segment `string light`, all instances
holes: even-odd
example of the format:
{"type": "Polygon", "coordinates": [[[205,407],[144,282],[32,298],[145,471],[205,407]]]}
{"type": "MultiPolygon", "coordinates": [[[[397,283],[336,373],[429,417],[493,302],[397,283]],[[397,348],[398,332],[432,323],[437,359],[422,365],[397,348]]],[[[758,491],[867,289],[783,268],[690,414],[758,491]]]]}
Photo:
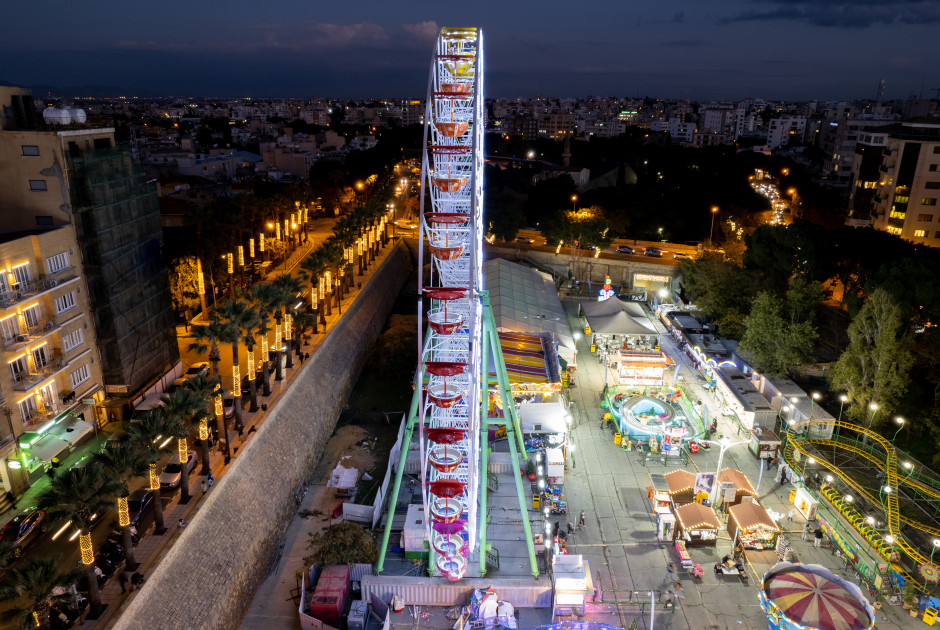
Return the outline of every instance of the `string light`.
{"type": "Polygon", "coordinates": [[[265,236],[263,232],[262,231],[259,235],[259,251],[264,253],[265,249],[265,236]]]}
{"type": "Polygon", "coordinates": [[[204,441],[208,439],[209,435],[208,424],[206,419],[201,419],[199,425],[198,430],[198,434],[200,441],[204,441]]]}
{"type": "Polygon", "coordinates": [[[246,354],[247,364],[247,373],[249,378],[253,378],[255,373],[254,356],[254,348],[250,348],[246,354]]]}
{"type": "Polygon", "coordinates": [[[240,267],[245,267],[244,249],[243,245],[238,245],[238,263],[240,267]]]}
{"type": "Polygon", "coordinates": [[[214,410],[216,416],[222,416],[223,412],[223,408],[222,397],[221,393],[215,395],[214,402],[214,410]]]}
{"type": "Polygon", "coordinates": [[[233,375],[233,383],[231,391],[232,395],[236,397],[240,395],[240,369],[238,364],[234,364],[232,369],[233,375]]]}
{"type": "Polygon", "coordinates": [[[79,543],[82,563],[87,566],[94,565],[94,558],[91,534],[90,532],[80,534],[79,539],[79,543]]]}
{"type": "Polygon", "coordinates": [[[130,525],[130,521],[128,503],[128,497],[124,496],[118,498],[117,502],[118,506],[118,523],[121,528],[130,525]]]}
{"type": "Polygon", "coordinates": [[[149,466],[149,490],[155,491],[159,491],[160,488],[159,479],[156,472],[156,463],[151,463],[149,466]]]}
{"type": "Polygon", "coordinates": [[[227,253],[227,270],[230,275],[234,273],[234,258],[232,253],[227,253]]]}
{"type": "Polygon", "coordinates": [[[205,294],[205,288],[203,272],[200,269],[197,273],[197,288],[198,294],[203,295],[205,294]]]}
{"type": "Polygon", "coordinates": [[[284,339],[288,341],[292,340],[292,317],[290,313],[286,313],[284,321],[284,339]]]}
{"type": "Polygon", "coordinates": [[[276,238],[277,240],[281,240],[281,231],[280,222],[275,222],[276,234],[276,238]]]}
{"type": "Polygon", "coordinates": [[[181,469],[185,469],[185,465],[188,457],[188,453],[187,442],[186,438],[178,438],[178,455],[181,466],[181,469]]]}
{"type": "Polygon", "coordinates": [[[250,237],[249,242],[249,257],[253,259],[255,256],[255,250],[254,239],[250,237]]]}

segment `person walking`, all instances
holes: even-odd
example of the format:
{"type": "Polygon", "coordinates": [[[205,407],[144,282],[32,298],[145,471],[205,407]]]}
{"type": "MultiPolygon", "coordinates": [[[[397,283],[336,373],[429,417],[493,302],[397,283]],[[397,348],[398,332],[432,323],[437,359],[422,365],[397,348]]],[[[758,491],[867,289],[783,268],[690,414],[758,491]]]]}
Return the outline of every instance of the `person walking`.
{"type": "Polygon", "coordinates": [[[184,520],[185,519],[180,518],[178,521],[178,525],[179,529],[181,529],[185,528],[186,524],[184,520]]]}
{"type": "Polygon", "coordinates": [[[572,521],[568,520],[567,523],[567,532],[570,536],[574,531],[574,527],[572,521]]]}
{"type": "Polygon", "coordinates": [[[129,571],[122,571],[119,576],[119,583],[121,587],[121,593],[124,594],[127,592],[127,587],[129,584],[130,579],[129,578],[129,571]]]}
{"type": "Polygon", "coordinates": [[[585,522],[585,512],[586,511],[582,510],[579,517],[577,528],[579,531],[583,529],[585,522]]]}
{"type": "Polygon", "coordinates": [[[817,528],[814,534],[815,539],[814,540],[814,547],[818,549],[823,538],[823,533],[821,529],[817,528]]]}
{"type": "Polygon", "coordinates": [[[808,536],[810,533],[810,526],[808,521],[804,526],[802,530],[801,538],[803,542],[807,541],[808,536]]]}
{"type": "Polygon", "coordinates": [[[559,521],[555,521],[553,527],[553,538],[557,538],[560,528],[560,523],[559,521]]]}
{"type": "Polygon", "coordinates": [[[664,583],[672,584],[675,582],[675,578],[676,566],[674,562],[670,561],[667,566],[665,575],[663,579],[664,583]]]}
{"type": "Polygon", "coordinates": [[[208,486],[212,487],[214,483],[214,477],[211,471],[210,471],[207,476],[208,486]]]}
{"type": "MultiPolygon", "coordinates": [[[[204,495],[206,494],[208,490],[208,486],[207,482],[204,478],[201,482],[201,486],[202,494],[204,495]]],[[[804,539],[805,541],[805,536],[804,539]]]]}

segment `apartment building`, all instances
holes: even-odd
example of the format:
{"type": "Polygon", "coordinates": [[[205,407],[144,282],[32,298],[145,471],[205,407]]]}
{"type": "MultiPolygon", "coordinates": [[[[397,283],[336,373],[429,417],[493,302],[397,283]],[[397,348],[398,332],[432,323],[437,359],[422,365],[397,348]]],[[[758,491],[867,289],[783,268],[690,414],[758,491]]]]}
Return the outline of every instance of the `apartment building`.
{"type": "Polygon", "coordinates": [[[101,411],[99,404],[104,398],[103,381],[94,325],[88,306],[88,290],[79,265],[80,256],[73,230],[65,226],[0,233],[0,354],[7,369],[0,369],[0,402],[7,421],[0,426],[0,479],[2,496],[9,490],[17,496],[43,474],[54,458],[69,450],[90,435],[101,411]]]}
{"type": "MultiPolygon", "coordinates": [[[[899,123],[879,130],[887,132],[886,143],[881,153],[880,175],[871,204],[872,227],[884,230],[910,241],[940,248],[940,118],[925,117],[899,123]]],[[[864,187],[868,181],[861,167],[865,160],[859,160],[860,169],[855,178],[857,192],[859,183],[864,187]]],[[[879,146],[878,134],[872,134],[872,138],[862,145],[879,146]]]]}
{"type": "Polygon", "coordinates": [[[36,257],[35,274],[49,274],[44,259],[68,251],[68,262],[88,288],[75,287],[75,306],[86,313],[85,343],[97,344],[101,359],[97,362],[107,398],[96,398],[97,408],[88,420],[118,417],[136,394],[161,376],[179,360],[166,271],[160,256],[162,233],[155,184],[146,180],[127,147],[116,147],[110,120],[79,117],[64,122],[54,114],[46,122],[26,88],[0,87],[0,237],[62,227],[72,240],[70,248],[36,257]],[[96,332],[89,342],[88,330],[96,332]]]}

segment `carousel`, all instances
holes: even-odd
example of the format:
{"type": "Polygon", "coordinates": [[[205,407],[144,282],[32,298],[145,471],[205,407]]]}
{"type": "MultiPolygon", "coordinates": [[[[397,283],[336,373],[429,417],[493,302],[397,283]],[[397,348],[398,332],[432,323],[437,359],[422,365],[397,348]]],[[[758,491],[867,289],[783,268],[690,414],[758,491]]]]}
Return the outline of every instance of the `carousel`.
{"type": "Polygon", "coordinates": [[[760,605],[767,615],[770,630],[870,630],[874,627],[875,613],[870,603],[862,594],[858,586],[836,575],[829,570],[817,564],[794,564],[785,562],[777,564],[764,574],[759,593],[760,605]]]}

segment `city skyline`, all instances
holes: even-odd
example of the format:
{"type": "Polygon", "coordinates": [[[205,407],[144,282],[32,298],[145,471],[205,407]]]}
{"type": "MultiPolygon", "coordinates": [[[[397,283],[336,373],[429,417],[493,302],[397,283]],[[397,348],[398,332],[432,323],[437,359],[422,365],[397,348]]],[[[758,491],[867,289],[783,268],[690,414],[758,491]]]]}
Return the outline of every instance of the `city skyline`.
{"type": "Polygon", "coordinates": [[[0,49],[6,60],[0,82],[112,93],[233,97],[328,96],[340,98],[423,97],[432,42],[440,26],[481,25],[487,40],[487,97],[582,96],[592,95],[730,100],[757,97],[775,100],[850,100],[876,97],[879,81],[886,80],[885,99],[937,96],[940,85],[940,71],[929,61],[940,55],[940,41],[930,35],[940,18],[940,3],[911,0],[805,2],[801,0],[724,0],[704,6],[683,0],[637,12],[634,6],[605,0],[575,12],[561,3],[475,3],[472,8],[400,6],[370,0],[349,6],[315,6],[288,0],[264,8],[239,0],[227,4],[224,14],[214,7],[169,2],[153,15],[99,1],[80,5],[57,2],[18,6],[7,15],[8,28],[0,49]]]}

